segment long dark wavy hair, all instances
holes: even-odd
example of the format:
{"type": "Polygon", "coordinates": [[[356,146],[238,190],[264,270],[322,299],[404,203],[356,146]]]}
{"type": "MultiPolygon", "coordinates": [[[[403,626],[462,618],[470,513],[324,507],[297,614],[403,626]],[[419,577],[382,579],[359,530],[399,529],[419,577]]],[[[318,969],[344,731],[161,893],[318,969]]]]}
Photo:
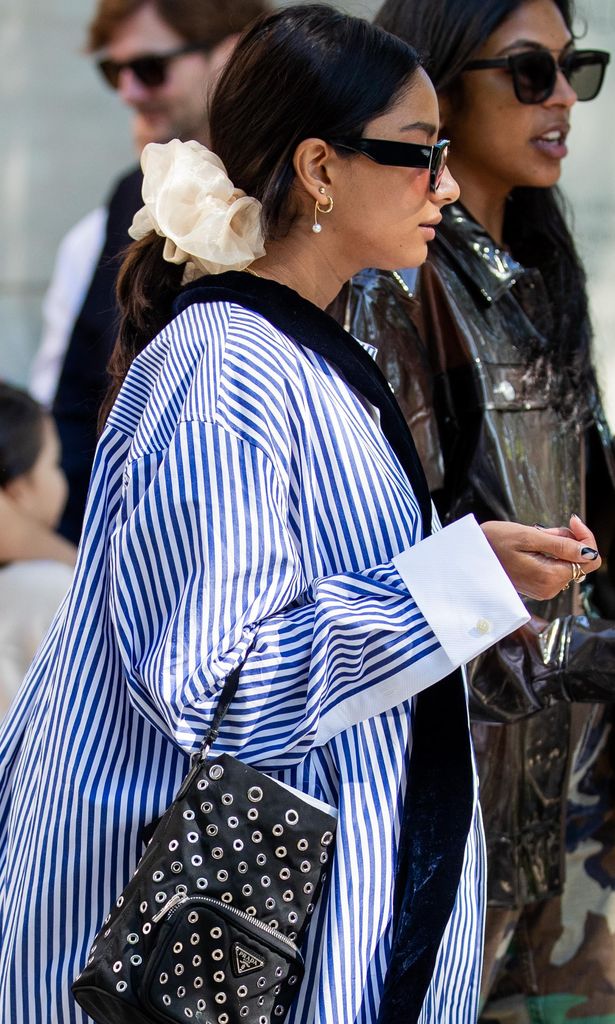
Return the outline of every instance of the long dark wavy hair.
{"type": "MultiPolygon", "coordinates": [[[[595,392],[596,384],[591,359],[591,326],[589,317],[585,275],[567,222],[568,210],[558,187],[540,188],[514,188],[505,207],[504,238],[514,257],[524,266],[540,269],[549,296],[554,326],[545,355],[558,394],[569,417],[584,421],[589,413],[586,397],[595,392]]],[[[495,30],[525,0],[386,0],[375,19],[377,24],[415,46],[423,58],[425,67],[438,93],[447,95],[453,105],[463,104],[462,69],[495,30]]],[[[575,12],[571,0],[553,0],[571,32],[575,12]]]]}
{"type": "MultiPolygon", "coordinates": [[[[326,139],[361,135],[366,124],[393,106],[420,67],[418,56],[409,44],[362,19],[351,17],[324,5],[306,5],[287,8],[260,18],[244,33],[219,79],[211,101],[209,113],[211,148],[222,159],[232,183],[261,202],[265,240],[285,233],[294,215],[292,189],[294,179],[293,158],[297,145],[309,136],[326,139]]],[[[180,289],[183,267],[162,260],[163,239],[152,233],[130,247],[118,278],[118,298],[122,314],[119,336],[109,367],[112,384],[100,416],[103,422],[133,360],[145,346],[171,319],[174,300],[180,289]]]]}

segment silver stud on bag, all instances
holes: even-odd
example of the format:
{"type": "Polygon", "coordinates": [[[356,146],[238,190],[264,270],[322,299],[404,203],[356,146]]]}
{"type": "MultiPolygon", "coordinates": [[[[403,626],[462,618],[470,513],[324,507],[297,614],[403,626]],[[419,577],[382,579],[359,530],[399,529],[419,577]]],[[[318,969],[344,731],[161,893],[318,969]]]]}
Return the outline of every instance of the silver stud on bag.
{"type": "Polygon", "coordinates": [[[184,998],[186,994],[186,990],[184,986],[179,986],[177,990],[177,995],[179,999],[184,998]]]}
{"type": "Polygon", "coordinates": [[[294,810],[288,810],[285,815],[285,819],[288,825],[296,825],[299,821],[299,817],[298,813],[294,810]]]}
{"type": "Polygon", "coordinates": [[[179,845],[178,841],[175,839],[169,843],[169,850],[173,852],[174,851],[178,849],[179,845]]]}
{"type": "Polygon", "coordinates": [[[325,832],[321,838],[321,845],[327,846],[331,844],[333,840],[333,833],[330,831],[325,832]]]}
{"type": "Polygon", "coordinates": [[[287,856],[287,848],[283,846],[278,846],[275,851],[275,856],[280,859],[287,856]]]}
{"type": "Polygon", "coordinates": [[[222,929],[216,926],[210,930],[210,937],[216,939],[220,938],[222,934],[222,929]]]}
{"type": "Polygon", "coordinates": [[[195,819],[195,812],[189,809],[183,812],[183,818],[186,820],[190,821],[195,819]]]}
{"type": "Polygon", "coordinates": [[[164,972],[160,975],[160,979],[159,979],[161,984],[164,985],[168,982],[168,976],[166,972],[164,972]]]}
{"type": "Polygon", "coordinates": [[[198,867],[202,865],[203,860],[202,856],[198,855],[195,855],[191,857],[191,862],[193,866],[198,867]]]}
{"type": "Polygon", "coordinates": [[[283,969],[279,966],[275,968],[275,976],[278,977],[282,977],[283,973],[283,969]]]}
{"type": "Polygon", "coordinates": [[[224,768],[220,765],[212,765],[209,770],[209,778],[212,780],[217,781],[221,779],[224,774],[224,768]]]}
{"type": "Polygon", "coordinates": [[[265,854],[261,853],[259,854],[258,854],[256,858],[256,862],[258,866],[263,866],[267,863],[267,858],[265,854]]]}
{"type": "Polygon", "coordinates": [[[121,961],[118,961],[114,963],[113,967],[113,971],[114,973],[118,973],[122,970],[122,966],[123,966],[121,961]]]}
{"type": "Polygon", "coordinates": [[[203,980],[200,976],[196,976],[193,983],[196,990],[202,988],[203,984],[203,980]]]}
{"type": "Polygon", "coordinates": [[[257,983],[257,987],[260,988],[264,988],[266,985],[266,978],[262,976],[258,978],[257,983]]]}
{"type": "Polygon", "coordinates": [[[291,873],[289,869],[287,868],[282,868],[279,873],[279,878],[282,880],[288,880],[290,877],[291,873]]]}
{"type": "Polygon", "coordinates": [[[247,897],[251,895],[253,891],[253,887],[249,884],[245,884],[242,889],[242,894],[247,897]]]}
{"type": "Polygon", "coordinates": [[[242,861],[237,864],[237,869],[240,874],[244,874],[247,873],[248,869],[248,864],[244,861],[242,861]]]}
{"type": "Polygon", "coordinates": [[[202,957],[198,954],[193,957],[192,962],[193,966],[198,967],[200,966],[202,962],[202,957]]]}
{"type": "Polygon", "coordinates": [[[164,872],[160,870],[158,870],[154,872],[152,877],[154,882],[159,882],[163,880],[164,876],[164,872]]]}
{"type": "Polygon", "coordinates": [[[298,840],[297,845],[298,850],[302,852],[305,852],[308,848],[308,842],[305,838],[301,838],[303,839],[298,840]]]}
{"type": "Polygon", "coordinates": [[[294,896],[294,894],[292,890],[287,890],[283,893],[282,897],[285,902],[289,902],[293,900],[294,896]]]}
{"type": "Polygon", "coordinates": [[[247,794],[248,798],[251,802],[260,802],[263,797],[263,792],[261,788],[257,786],[254,786],[249,789],[247,794]]]}
{"type": "Polygon", "coordinates": [[[245,1005],[240,1008],[240,1015],[241,1017],[245,1017],[248,1015],[249,1011],[249,1006],[245,1005]]]}
{"type": "Polygon", "coordinates": [[[175,892],[179,895],[183,896],[187,895],[187,887],[183,884],[178,884],[175,888],[175,892]]]}
{"type": "Polygon", "coordinates": [[[236,852],[240,852],[244,848],[244,844],[242,840],[238,839],[236,839],[233,843],[233,848],[236,852]]]}
{"type": "Polygon", "coordinates": [[[255,821],[259,818],[259,813],[257,808],[250,808],[247,813],[247,819],[251,821],[255,821]]]}
{"type": "Polygon", "coordinates": [[[250,916],[256,916],[257,912],[256,908],[254,906],[250,906],[246,908],[246,913],[250,916]]]}
{"type": "Polygon", "coordinates": [[[271,880],[269,876],[265,875],[261,877],[261,883],[262,887],[267,888],[271,885],[271,880]]]}
{"type": "Polygon", "coordinates": [[[215,994],[215,1000],[219,1005],[223,1005],[226,1001],[226,997],[225,993],[220,992],[215,994]]]}
{"type": "Polygon", "coordinates": [[[200,935],[196,932],[191,935],[190,941],[192,945],[198,945],[200,941],[200,935]]]}
{"type": "Polygon", "coordinates": [[[207,879],[203,877],[199,877],[198,879],[197,877],[197,888],[201,889],[202,890],[206,889],[208,885],[208,881],[207,879]]]}
{"type": "Polygon", "coordinates": [[[218,1024],[229,1024],[229,1016],[227,1013],[223,1013],[218,1016],[218,1024]]]}
{"type": "Polygon", "coordinates": [[[216,948],[211,952],[212,959],[216,961],[220,961],[224,958],[224,954],[222,949],[216,948]]]}
{"type": "Polygon", "coordinates": [[[268,910],[273,910],[275,907],[275,900],[272,898],[268,898],[265,902],[265,908],[268,910]]]}
{"type": "Polygon", "coordinates": [[[156,893],[155,897],[155,901],[160,904],[166,902],[167,896],[166,898],[166,893],[162,891],[160,891],[156,893]]]}
{"type": "Polygon", "coordinates": [[[191,832],[187,834],[187,839],[189,843],[193,844],[199,841],[199,837],[198,833],[194,832],[191,832]]]}
{"type": "Polygon", "coordinates": [[[183,864],[178,861],[174,861],[171,865],[171,871],[176,874],[181,873],[183,869],[183,864]]]}
{"type": "Polygon", "coordinates": [[[300,871],[303,873],[309,873],[311,869],[311,864],[309,861],[305,860],[301,862],[300,867],[300,871]]]}
{"type": "Polygon", "coordinates": [[[201,804],[201,809],[203,813],[210,813],[213,809],[213,804],[210,802],[206,801],[201,804]]]}
{"type": "Polygon", "coordinates": [[[165,1006],[170,1006],[171,1004],[171,998],[170,996],[165,994],[164,996],[163,994],[163,1002],[165,1006]]]}
{"type": "Polygon", "coordinates": [[[314,888],[314,887],[313,883],[308,882],[304,885],[303,890],[303,892],[308,895],[309,895],[313,892],[314,888]]]}
{"type": "Polygon", "coordinates": [[[127,942],[132,945],[138,944],[139,940],[139,935],[135,933],[130,933],[127,937],[127,942]]]}
{"type": "Polygon", "coordinates": [[[224,971],[216,971],[213,975],[213,979],[215,983],[220,983],[220,984],[224,982],[226,977],[224,971]]]}
{"type": "Polygon", "coordinates": [[[288,914],[288,920],[290,924],[294,924],[298,921],[298,916],[296,912],[292,911],[288,914]]]}
{"type": "Polygon", "coordinates": [[[328,859],[328,855],[325,851],[320,854],[320,863],[323,864],[327,863],[328,859]]]}
{"type": "Polygon", "coordinates": [[[222,803],[226,806],[230,806],[233,802],[233,795],[229,793],[224,793],[221,798],[222,803]]]}
{"type": "Polygon", "coordinates": [[[228,871],[222,869],[217,872],[217,880],[221,882],[226,882],[229,876],[228,871]]]}
{"type": "Polygon", "coordinates": [[[218,827],[214,824],[209,824],[206,828],[206,834],[210,837],[215,837],[218,833],[218,827]]]}
{"type": "Polygon", "coordinates": [[[116,988],[119,993],[126,991],[127,987],[127,982],[122,980],[117,983],[116,988]]]}
{"type": "Polygon", "coordinates": [[[193,911],[189,913],[188,918],[189,923],[193,924],[198,922],[199,918],[199,916],[197,912],[193,911]]]}
{"type": "Polygon", "coordinates": [[[281,824],[277,824],[273,826],[272,830],[272,834],[277,837],[279,837],[283,835],[284,830],[282,825],[281,824]]]}
{"type": "Polygon", "coordinates": [[[251,839],[252,837],[252,842],[256,844],[261,842],[263,837],[261,832],[257,830],[255,830],[252,834],[251,839]]]}
{"type": "Polygon", "coordinates": [[[140,905],[140,911],[142,914],[147,912],[148,906],[148,905],[147,901],[142,901],[140,905]]]}
{"type": "Polygon", "coordinates": [[[228,824],[229,828],[234,828],[238,827],[239,823],[239,819],[235,816],[232,816],[228,818],[228,824]]]}
{"type": "Polygon", "coordinates": [[[181,953],[183,950],[183,944],[179,941],[175,943],[173,947],[173,951],[177,954],[181,953]]]}
{"type": "Polygon", "coordinates": [[[182,964],[177,964],[174,969],[174,972],[176,976],[181,976],[184,972],[184,968],[182,964]]]}
{"type": "Polygon", "coordinates": [[[223,892],[225,893],[222,893],[221,899],[224,903],[229,904],[233,902],[233,897],[232,893],[228,892],[223,892]]]}
{"type": "Polygon", "coordinates": [[[203,779],[202,779],[198,781],[197,785],[197,789],[200,791],[207,789],[208,785],[208,784],[207,780],[203,779]]]}
{"type": "Polygon", "coordinates": [[[218,860],[223,858],[224,853],[223,848],[217,847],[212,849],[211,854],[213,858],[218,860]]]}

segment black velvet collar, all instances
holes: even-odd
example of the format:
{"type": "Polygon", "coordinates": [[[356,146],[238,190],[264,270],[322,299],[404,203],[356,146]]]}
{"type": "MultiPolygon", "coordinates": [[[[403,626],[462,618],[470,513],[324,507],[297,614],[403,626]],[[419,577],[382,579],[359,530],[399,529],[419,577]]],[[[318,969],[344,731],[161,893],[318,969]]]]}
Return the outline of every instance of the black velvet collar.
{"type": "Polygon", "coordinates": [[[424,537],[431,533],[431,501],[427,483],[410,431],[389,385],[372,358],[355,339],[329,315],[291,289],[274,281],[245,273],[235,271],[200,278],[184,288],[175,302],[176,315],[191,304],[218,301],[233,302],[260,314],[303,347],[315,351],[333,365],[348,383],[379,409],[382,429],[407,474],[420,507],[424,537]]]}

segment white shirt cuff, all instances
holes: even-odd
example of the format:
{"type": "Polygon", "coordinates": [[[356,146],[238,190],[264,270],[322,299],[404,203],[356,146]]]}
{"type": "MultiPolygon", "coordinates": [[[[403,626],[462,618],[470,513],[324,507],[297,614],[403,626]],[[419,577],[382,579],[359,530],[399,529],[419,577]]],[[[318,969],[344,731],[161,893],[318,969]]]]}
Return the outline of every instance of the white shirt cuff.
{"type": "Polygon", "coordinates": [[[529,620],[529,615],[474,517],[469,514],[391,559],[419,608],[454,667],[466,663],[529,620]]]}

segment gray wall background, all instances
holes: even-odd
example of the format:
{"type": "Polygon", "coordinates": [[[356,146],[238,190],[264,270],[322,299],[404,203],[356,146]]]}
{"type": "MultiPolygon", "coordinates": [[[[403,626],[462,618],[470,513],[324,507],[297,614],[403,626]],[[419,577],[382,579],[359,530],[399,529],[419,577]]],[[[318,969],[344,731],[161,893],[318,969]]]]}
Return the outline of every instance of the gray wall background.
{"type": "MultiPolygon", "coordinates": [[[[52,269],[56,248],[63,235],[85,212],[102,203],[112,180],[134,161],[126,112],[102,83],[81,50],[85,25],[92,9],[88,0],[45,0],[45,10],[33,0],[0,0],[0,240],[0,375],[19,383],[25,382],[41,330],[41,303],[52,269]]],[[[615,57],[602,94],[596,102],[576,106],[570,156],[566,159],[563,183],[574,213],[577,237],[587,268],[596,333],[596,357],[611,420],[615,426],[615,141],[612,125],[615,102],[615,57]]],[[[577,7],[588,28],[582,44],[615,51],[615,0],[580,0],[577,7]]],[[[340,7],[370,17],[378,2],[344,0],[340,7]]]]}

